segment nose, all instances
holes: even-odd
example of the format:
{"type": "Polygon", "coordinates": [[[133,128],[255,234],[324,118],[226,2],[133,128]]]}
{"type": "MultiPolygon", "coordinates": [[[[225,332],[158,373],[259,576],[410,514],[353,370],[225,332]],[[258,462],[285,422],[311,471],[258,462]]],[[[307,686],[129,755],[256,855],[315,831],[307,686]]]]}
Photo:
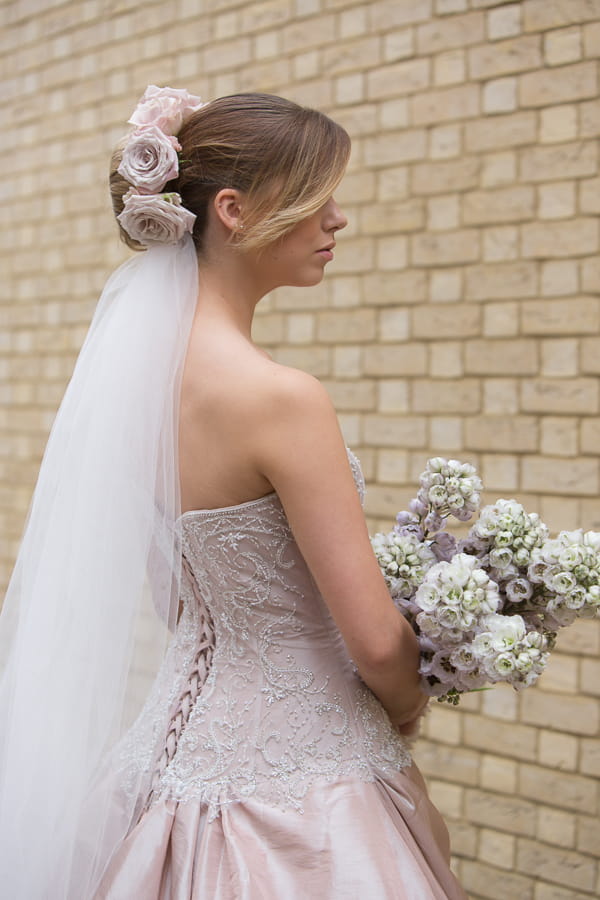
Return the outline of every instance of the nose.
{"type": "Polygon", "coordinates": [[[326,223],[326,230],[331,231],[337,231],[343,229],[348,224],[348,220],[333,197],[331,197],[328,206],[326,223]]]}

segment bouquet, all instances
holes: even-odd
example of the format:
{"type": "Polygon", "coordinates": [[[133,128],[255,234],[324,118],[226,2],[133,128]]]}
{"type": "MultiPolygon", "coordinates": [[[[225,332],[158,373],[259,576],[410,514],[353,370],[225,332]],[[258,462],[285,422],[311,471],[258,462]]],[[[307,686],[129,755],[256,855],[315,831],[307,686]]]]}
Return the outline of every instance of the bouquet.
{"type": "Polygon", "coordinates": [[[370,540],[393,599],[418,635],[421,653],[420,670],[424,691],[442,701],[458,704],[461,693],[504,681],[517,689],[532,685],[543,671],[559,629],[572,623],[579,616],[600,617],[600,532],[562,531],[554,540],[537,514],[528,512],[515,500],[500,499],[480,510],[479,517],[461,541],[444,529],[445,521],[451,516],[465,523],[479,510],[482,484],[473,465],[437,457],[429,460],[420,478],[420,488],[408,511],[399,512],[393,531],[377,534],[370,540]]]}

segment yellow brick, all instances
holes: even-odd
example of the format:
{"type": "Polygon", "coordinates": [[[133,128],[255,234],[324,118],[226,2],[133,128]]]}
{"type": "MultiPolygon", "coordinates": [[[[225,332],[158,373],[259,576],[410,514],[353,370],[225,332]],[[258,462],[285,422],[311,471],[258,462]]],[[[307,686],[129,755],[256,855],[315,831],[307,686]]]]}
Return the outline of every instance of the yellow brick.
{"type": "Polygon", "coordinates": [[[377,267],[388,272],[406,268],[408,260],[408,245],[406,237],[397,236],[390,237],[381,237],[377,243],[377,267]]]}
{"type": "Polygon", "coordinates": [[[577,769],[579,739],[572,735],[562,734],[554,730],[539,729],[539,750],[538,759],[542,765],[564,771],[573,771],[577,769]]]}
{"type": "Polygon", "coordinates": [[[350,38],[364,34],[368,31],[367,16],[368,10],[366,6],[362,6],[342,11],[339,16],[339,32],[341,38],[350,38]]]}
{"type": "MultiPolygon", "coordinates": [[[[515,493],[518,489],[519,481],[519,466],[518,457],[504,454],[495,453],[491,454],[483,454],[481,464],[481,474],[487,490],[515,493]]],[[[472,447],[467,438],[467,446],[472,447]]]]}
{"type": "Polygon", "coordinates": [[[476,157],[464,157],[456,160],[432,162],[414,165],[412,169],[412,189],[415,194],[438,194],[470,188],[476,186],[478,182],[479,162],[476,157]]]}
{"type": "Polygon", "coordinates": [[[577,261],[573,260],[566,261],[551,261],[543,263],[541,269],[541,291],[543,296],[555,296],[575,294],[578,290],[578,268],[577,261]]]}
{"type": "Polygon", "coordinates": [[[329,14],[296,21],[283,26],[282,31],[282,44],[284,53],[291,53],[331,42],[336,39],[336,23],[334,14],[329,14]]]}
{"type": "Polygon", "coordinates": [[[597,137],[600,133],[600,99],[586,102],[580,104],[580,137],[583,138],[597,137]]]}
{"type": "Polygon", "coordinates": [[[377,411],[384,413],[404,413],[409,411],[409,405],[408,384],[405,379],[380,379],[378,382],[378,392],[377,411]]]}
{"type": "Polygon", "coordinates": [[[284,365],[305,370],[317,377],[323,377],[330,374],[330,362],[329,349],[326,347],[275,347],[270,350],[276,361],[284,365]]]}
{"type": "Polygon", "coordinates": [[[521,176],[525,181],[534,182],[556,180],[563,180],[570,177],[578,177],[596,174],[598,158],[598,151],[594,142],[580,142],[555,146],[543,146],[535,147],[522,151],[521,162],[521,176]]]}
{"type": "Polygon", "coordinates": [[[429,374],[435,377],[456,377],[464,374],[463,357],[463,350],[461,341],[435,341],[430,344],[430,355],[429,374]]]}
{"type": "Polygon", "coordinates": [[[366,304],[378,306],[395,305],[399,303],[412,304],[425,301],[427,297],[427,281],[426,274],[423,270],[409,269],[401,272],[372,272],[363,277],[364,284],[363,293],[366,304]]]}
{"type": "Polygon", "coordinates": [[[407,98],[399,98],[382,102],[379,106],[379,121],[380,127],[384,130],[389,130],[407,127],[409,123],[408,106],[407,98]]]}
{"type": "Polygon", "coordinates": [[[372,375],[383,375],[399,376],[425,374],[427,364],[427,356],[425,344],[420,343],[400,343],[396,345],[388,344],[366,346],[364,357],[365,374],[372,375]]]}
{"type": "Polygon", "coordinates": [[[491,119],[488,117],[465,123],[465,144],[467,150],[476,152],[506,148],[535,143],[537,136],[537,123],[535,113],[525,111],[496,116],[491,119]]]}
{"type": "Polygon", "coordinates": [[[353,238],[352,239],[344,237],[337,245],[335,253],[335,270],[337,274],[342,274],[368,271],[373,267],[374,261],[374,245],[372,239],[367,237],[353,238]]]}
{"type": "Polygon", "coordinates": [[[536,342],[528,339],[494,340],[467,340],[465,348],[465,370],[467,374],[490,375],[500,375],[507,373],[514,375],[531,375],[536,373],[538,369],[538,355],[536,342]]]}
{"type": "Polygon", "coordinates": [[[579,349],[577,339],[556,338],[541,341],[541,361],[540,374],[549,377],[567,377],[579,375],[579,349]]]}
{"type": "Polygon", "coordinates": [[[485,33],[485,21],[484,14],[480,12],[475,12],[436,20],[417,27],[417,44],[418,52],[422,54],[437,53],[449,49],[462,47],[483,41],[485,33]]]}
{"type": "Polygon", "coordinates": [[[372,380],[333,381],[323,380],[323,384],[326,388],[336,409],[353,412],[358,411],[372,411],[375,406],[375,385],[372,380]]]}
{"type": "Polygon", "coordinates": [[[581,660],[581,689],[583,693],[596,696],[600,696],[600,661],[593,659],[584,659],[581,660]]]}
{"type": "Polygon", "coordinates": [[[476,229],[463,229],[442,234],[426,233],[416,235],[411,238],[411,259],[416,266],[431,266],[450,265],[458,263],[476,261],[480,255],[480,235],[476,229]]]}
{"type": "MultiPolygon", "coordinates": [[[[475,300],[506,299],[531,297],[537,295],[537,272],[534,262],[514,262],[491,263],[484,265],[478,265],[466,268],[466,297],[475,300]]],[[[511,238],[515,230],[496,229],[490,234],[497,235],[498,253],[504,245],[501,238],[506,234],[511,238]]],[[[510,249],[512,241],[506,245],[510,249]]]]}
{"type": "Polygon", "coordinates": [[[555,28],[597,18],[598,13],[596,0],[554,0],[550,4],[545,0],[525,0],[524,7],[524,26],[526,31],[545,30],[551,28],[555,28]]]}
{"type": "Polygon", "coordinates": [[[551,106],[541,110],[541,118],[540,139],[542,143],[554,143],[572,140],[577,137],[578,129],[578,121],[577,108],[573,105],[551,106]]]}
{"type": "Polygon", "coordinates": [[[433,62],[433,83],[436,85],[448,85],[464,82],[466,75],[466,58],[464,50],[450,50],[435,56],[433,62]]]}
{"type": "Polygon", "coordinates": [[[589,292],[600,291],[600,258],[591,258],[593,259],[584,260],[581,265],[582,289],[589,292]]]}
{"type": "MultiPolygon", "coordinates": [[[[426,419],[421,417],[407,416],[374,415],[368,414],[364,416],[363,429],[363,438],[366,445],[389,447],[396,449],[423,447],[426,441],[426,419]]],[[[394,515],[402,507],[397,505],[394,515]]]]}
{"type": "Polygon", "coordinates": [[[461,148],[461,132],[459,126],[455,125],[443,125],[436,127],[432,127],[429,134],[429,156],[433,159],[443,159],[458,156],[461,148]]]}
{"type": "Polygon", "coordinates": [[[321,72],[325,74],[337,75],[343,73],[352,72],[370,67],[379,62],[379,49],[380,43],[377,37],[368,35],[355,40],[339,41],[331,46],[323,48],[321,58],[321,72]]]}
{"type": "Polygon", "coordinates": [[[525,258],[567,257],[595,253],[600,249],[600,229],[597,219],[581,217],[565,222],[526,223],[522,227],[522,251],[525,258]]]}
{"type": "Polygon", "coordinates": [[[515,302],[505,302],[494,302],[486,303],[484,309],[484,315],[483,334],[487,337],[509,337],[517,335],[519,327],[518,304],[515,302]]]}
{"type": "Polygon", "coordinates": [[[506,151],[502,152],[486,154],[482,159],[481,184],[484,187],[496,187],[516,180],[517,164],[516,155],[514,151],[506,151]]]}
{"type": "Polygon", "coordinates": [[[518,720],[518,695],[513,688],[507,685],[499,684],[482,694],[482,709],[484,714],[494,719],[501,719],[505,721],[513,722],[518,720]]]}
{"type": "Polygon", "coordinates": [[[478,857],[484,863],[490,863],[500,868],[511,870],[514,866],[516,843],[516,839],[514,836],[484,828],[481,830],[478,857]]]}
{"type": "Polygon", "coordinates": [[[412,96],[410,102],[411,116],[414,125],[432,125],[441,122],[473,117],[479,114],[480,108],[480,93],[477,85],[469,83],[455,87],[449,87],[420,93],[412,96]]]}
{"type": "Polygon", "coordinates": [[[286,338],[289,343],[310,343],[314,338],[315,322],[314,315],[307,313],[290,313],[286,318],[286,338]]]}
{"type": "Polygon", "coordinates": [[[468,6],[467,0],[436,0],[435,5],[435,12],[440,15],[446,15],[467,10],[468,6]]]}
{"type": "Polygon", "coordinates": [[[498,900],[498,885],[502,885],[503,897],[521,900],[533,900],[534,883],[532,879],[516,873],[507,871],[475,860],[464,860],[461,869],[461,879],[464,887],[472,897],[483,898],[483,900],[498,900]]]}
{"type": "Polygon", "coordinates": [[[408,456],[406,451],[398,450],[380,450],[377,455],[377,477],[378,481],[384,484],[405,484],[407,480],[408,470],[408,456]]]}
{"type": "Polygon", "coordinates": [[[460,300],[462,292],[462,275],[460,270],[456,269],[445,269],[447,270],[432,271],[430,275],[430,295],[432,302],[448,302],[460,300]]]}
{"type": "Polygon", "coordinates": [[[579,851],[597,857],[598,849],[600,845],[600,819],[595,817],[580,815],[577,818],[577,837],[576,846],[579,851]]]}
{"type": "Polygon", "coordinates": [[[583,33],[584,55],[586,57],[597,57],[600,53],[600,22],[594,22],[584,26],[583,33]]]}
{"type": "MultiPolygon", "coordinates": [[[[600,418],[596,417],[582,420],[581,425],[581,433],[580,437],[581,443],[581,453],[596,453],[600,444],[600,418]]],[[[599,677],[598,683],[600,683],[599,677]]]]}
{"type": "Polygon", "coordinates": [[[360,219],[360,227],[362,232],[366,234],[389,234],[395,232],[408,232],[422,229],[425,221],[424,203],[419,197],[401,202],[391,203],[370,204],[361,210],[360,219]]]}
{"type": "Polygon", "coordinates": [[[427,20],[431,14],[432,8],[432,0],[377,0],[370,4],[371,25],[378,30],[382,30],[416,22],[427,20]]]}
{"type": "Polygon", "coordinates": [[[532,218],[534,214],[535,200],[535,193],[533,188],[529,186],[516,186],[497,189],[493,191],[473,191],[464,195],[463,204],[463,219],[465,224],[483,224],[519,221],[532,218]]]}
{"type": "Polygon", "coordinates": [[[480,405],[480,395],[479,382],[475,379],[465,379],[456,381],[443,379],[429,380],[416,379],[413,383],[413,411],[420,413],[434,413],[440,409],[447,413],[474,413],[479,411],[480,405]]]}
{"type": "Polygon", "coordinates": [[[361,101],[365,98],[365,81],[362,73],[355,73],[340,77],[335,80],[335,99],[337,103],[344,104],[354,104],[361,101]]]}
{"type": "Polygon", "coordinates": [[[515,452],[524,451],[536,451],[538,443],[538,427],[536,418],[532,416],[478,416],[465,418],[465,436],[467,445],[473,450],[502,451],[502,450],[515,452]]]}
{"type": "Polygon", "coordinates": [[[377,137],[367,138],[365,142],[365,161],[368,166],[373,167],[395,165],[399,163],[424,158],[426,150],[426,132],[422,129],[379,134],[377,137]]]}
{"type": "MultiPolygon", "coordinates": [[[[562,772],[547,768],[523,763],[521,767],[520,778],[520,790],[521,796],[530,798],[540,802],[552,802],[553,806],[578,812],[591,813],[596,812],[598,785],[593,779],[577,774],[562,772]]],[[[523,697],[537,692],[530,690],[524,692],[523,697]]],[[[559,711],[563,713],[563,705],[559,711]]]]}
{"type": "Polygon", "coordinates": [[[600,777],[600,740],[596,739],[583,739],[581,743],[581,769],[582,773],[600,777]]]}
{"type": "Polygon", "coordinates": [[[431,304],[416,307],[412,312],[412,337],[422,338],[466,337],[479,334],[480,330],[481,311],[478,306],[471,304],[431,304]]]}
{"type": "Polygon", "coordinates": [[[459,417],[435,416],[430,418],[429,422],[430,434],[430,445],[435,449],[436,453],[455,452],[460,450],[464,447],[462,419],[459,417]]]}
{"type": "MultiPolygon", "coordinates": [[[[563,629],[559,634],[557,646],[561,652],[572,653],[580,653],[593,656],[600,654],[600,621],[595,621],[578,619],[566,629],[563,629]]],[[[593,500],[597,508],[598,504],[596,499],[593,500]]],[[[582,501],[582,509],[587,501],[582,501]]]]}
{"type": "Polygon", "coordinates": [[[358,346],[342,346],[333,348],[333,374],[338,377],[342,378],[353,377],[361,375],[363,371],[362,364],[362,347],[358,346]]]}
{"type": "Polygon", "coordinates": [[[547,73],[542,70],[525,74],[520,78],[519,93],[520,104],[524,106],[546,106],[551,103],[558,103],[595,97],[597,93],[596,80],[596,68],[594,62],[589,61],[561,67],[559,78],[549,78],[547,73]]]}
{"type": "Polygon", "coordinates": [[[494,793],[473,789],[467,789],[465,799],[465,810],[467,819],[473,823],[493,828],[506,832],[521,835],[534,835],[536,827],[536,808],[535,804],[514,796],[504,796],[494,793]]]}
{"type": "Polygon", "coordinates": [[[538,68],[542,63],[541,38],[537,35],[526,35],[475,47],[469,50],[469,69],[471,77],[475,79],[488,79],[503,75],[525,71],[538,68]]]}
{"type": "Polygon", "coordinates": [[[517,108],[517,80],[513,77],[506,77],[489,81],[484,85],[483,92],[483,112],[490,114],[504,113],[512,111],[517,108]]]}
{"type": "Polygon", "coordinates": [[[510,5],[492,9],[487,15],[487,35],[490,40],[498,40],[503,38],[512,37],[520,33],[521,29],[521,3],[511,3],[510,5]]]}
{"type": "Polygon", "coordinates": [[[540,219],[572,218],[576,213],[576,195],[574,182],[555,182],[547,185],[543,185],[538,188],[538,215],[540,219]]]}
{"type": "Polygon", "coordinates": [[[411,28],[402,28],[404,29],[394,30],[384,36],[384,44],[383,57],[386,62],[392,62],[412,56],[414,53],[414,30],[411,28]]]}
{"type": "Polygon", "coordinates": [[[354,344],[371,340],[376,336],[376,322],[375,311],[370,309],[358,309],[353,310],[325,311],[317,314],[317,340],[326,343],[349,343],[354,344]]]}
{"type": "Polygon", "coordinates": [[[569,850],[559,850],[555,847],[548,847],[540,843],[523,838],[518,841],[517,852],[517,867],[521,872],[562,884],[570,888],[580,888],[584,890],[593,890],[595,885],[595,862],[591,859],[569,850]]]}
{"type": "Polygon", "coordinates": [[[522,464],[522,489],[542,493],[551,485],[553,493],[571,495],[597,495],[600,484],[599,478],[598,463],[597,459],[579,458],[570,459],[568,464],[560,457],[532,457],[523,457],[522,464]]]}
{"type": "Polygon", "coordinates": [[[498,792],[502,794],[516,794],[517,788],[518,764],[514,761],[488,754],[484,754],[481,759],[480,782],[482,788],[498,792]]]}
{"type": "Polygon", "coordinates": [[[377,199],[387,202],[391,200],[407,198],[408,192],[408,168],[405,166],[396,166],[376,172],[377,182],[377,199]]]}
{"type": "Polygon", "coordinates": [[[478,781],[479,759],[479,754],[459,746],[453,746],[448,744],[428,741],[424,741],[418,745],[418,764],[426,776],[434,777],[442,772],[452,771],[452,781],[467,785],[476,785],[478,781]]]}
{"type": "Polygon", "coordinates": [[[441,704],[431,704],[424,722],[424,732],[429,739],[446,744],[457,745],[461,743],[461,718],[454,709],[450,709],[441,704]]]}
{"type": "Polygon", "coordinates": [[[433,801],[443,816],[447,816],[459,819],[462,813],[464,789],[456,785],[441,781],[431,778],[428,783],[430,795],[433,801]]]}
{"type": "Polygon", "coordinates": [[[579,182],[579,208],[582,213],[587,214],[600,214],[600,177],[593,179],[586,179],[579,182]]]}
{"type": "Polygon", "coordinates": [[[408,338],[410,322],[408,309],[399,308],[397,309],[383,309],[379,314],[378,336],[379,340],[386,342],[393,341],[400,341],[408,338]]]}
{"type": "Polygon", "coordinates": [[[582,55],[582,35],[580,27],[572,27],[549,32],[544,35],[544,54],[545,60],[548,65],[560,65],[581,59],[582,55]]]}
{"type": "Polygon", "coordinates": [[[373,69],[367,75],[367,89],[369,99],[378,99],[421,91],[429,85],[430,81],[428,59],[414,59],[400,62],[373,69]]]}
{"type": "Polygon", "coordinates": [[[600,328],[600,300],[594,297],[576,298],[571,298],[563,300],[524,301],[522,305],[522,329],[525,334],[534,335],[546,335],[587,334],[597,332],[600,328]]]}

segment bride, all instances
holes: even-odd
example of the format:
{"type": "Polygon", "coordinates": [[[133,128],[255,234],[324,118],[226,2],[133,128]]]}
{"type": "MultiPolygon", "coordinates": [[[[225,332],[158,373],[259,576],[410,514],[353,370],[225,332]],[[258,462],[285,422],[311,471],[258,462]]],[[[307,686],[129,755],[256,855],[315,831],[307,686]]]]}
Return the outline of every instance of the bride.
{"type": "Polygon", "coordinates": [[[464,898],[450,870],[447,832],[409,755],[407,740],[427,702],[419,687],[417,639],[390,599],[370,545],[361,504],[364,487],[359,461],[346,448],[327,392],[312,375],[278,364],[254,344],[250,328],[260,298],[281,285],[310,286],[320,283],[346,218],[333,197],[349,159],[349,136],[325,115],[271,95],[242,94],[203,104],[188,92],[150,86],[130,119],[134,128],[115,153],[110,191],[123,238],[137,253],[107,283],[52,430],[0,622],[2,677],[0,684],[0,880],[10,900],[171,900],[283,898],[464,898]],[[152,627],[159,636],[154,685],[133,726],[126,722],[137,649],[152,627]],[[149,589],[155,609],[151,625],[141,609],[149,589]]]}

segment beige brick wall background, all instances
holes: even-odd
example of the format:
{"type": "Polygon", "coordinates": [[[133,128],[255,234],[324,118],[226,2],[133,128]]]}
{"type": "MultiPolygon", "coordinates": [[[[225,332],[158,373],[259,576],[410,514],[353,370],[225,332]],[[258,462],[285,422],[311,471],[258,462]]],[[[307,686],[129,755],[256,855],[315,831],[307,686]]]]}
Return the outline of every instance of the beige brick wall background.
{"type": "MultiPolygon", "coordinates": [[[[254,336],[282,362],[309,370],[323,380],[338,408],[346,436],[361,458],[368,480],[367,512],[373,529],[385,527],[413,494],[415,481],[428,455],[451,455],[477,463],[491,498],[515,495],[553,528],[600,528],[598,445],[600,441],[600,233],[599,100],[600,0],[374,0],[265,0],[256,3],[233,0],[4,0],[0,5],[2,258],[0,356],[0,486],[1,582],[8,579],[45,440],[104,280],[124,255],[109,210],[105,178],[109,154],[139,96],[148,82],[189,88],[206,99],[241,90],[267,90],[319,107],[347,126],[354,146],[350,169],[338,196],[350,219],[325,282],[313,290],[280,290],[262,303],[254,336]]],[[[568,628],[539,686],[520,695],[502,688],[466,697],[458,710],[435,706],[415,753],[451,829],[457,870],[472,898],[535,900],[580,900],[600,892],[600,621],[568,628]]]]}

